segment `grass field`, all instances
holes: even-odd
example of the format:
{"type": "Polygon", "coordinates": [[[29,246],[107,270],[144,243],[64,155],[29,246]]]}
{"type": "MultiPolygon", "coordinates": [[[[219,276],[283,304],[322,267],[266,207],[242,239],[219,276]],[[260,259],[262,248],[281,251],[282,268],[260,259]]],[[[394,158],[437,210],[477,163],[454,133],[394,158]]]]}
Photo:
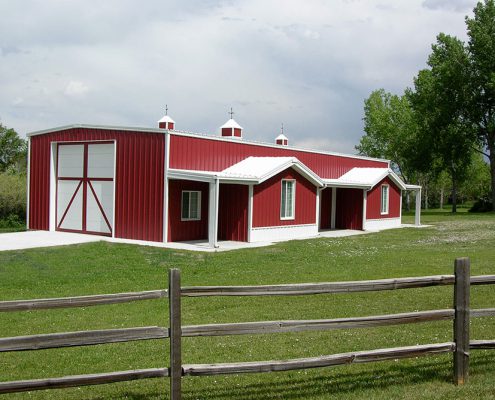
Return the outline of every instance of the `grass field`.
{"type": "MultiPolygon", "coordinates": [[[[167,287],[167,271],[174,266],[182,270],[182,285],[241,285],[353,280],[444,274],[452,274],[455,257],[470,256],[473,275],[495,274],[495,214],[481,215],[461,213],[455,216],[441,211],[432,211],[424,215],[423,222],[433,226],[421,229],[410,228],[345,238],[292,241],[268,247],[214,254],[197,253],[101,242],[72,246],[0,253],[0,300],[52,297],[157,289],[167,287]]],[[[459,388],[452,384],[452,355],[279,373],[183,378],[184,399],[387,399],[394,398],[417,399],[495,399],[495,351],[472,351],[469,384],[459,388]]],[[[183,299],[183,324],[192,324],[287,319],[313,319],[371,315],[452,307],[452,286],[371,293],[285,297],[183,299]]],[[[452,322],[433,322],[395,327],[319,332],[210,338],[186,338],[183,342],[183,363],[205,363],[300,358],[358,350],[452,341],[452,322]]],[[[0,354],[0,381],[53,377],[68,375],[167,366],[167,340],[156,340],[86,347],[0,354]]],[[[0,314],[0,337],[41,333],[154,325],[167,326],[167,300],[153,300],[120,305],[0,314]]],[[[168,379],[153,379],[108,385],[4,395],[1,399],[127,399],[142,400],[168,398],[168,379]]],[[[478,318],[471,321],[471,339],[495,339],[495,318],[478,318]]],[[[495,307],[495,286],[472,288],[472,308],[495,307]]],[[[412,222],[413,216],[405,216],[405,222],[412,222]]]]}

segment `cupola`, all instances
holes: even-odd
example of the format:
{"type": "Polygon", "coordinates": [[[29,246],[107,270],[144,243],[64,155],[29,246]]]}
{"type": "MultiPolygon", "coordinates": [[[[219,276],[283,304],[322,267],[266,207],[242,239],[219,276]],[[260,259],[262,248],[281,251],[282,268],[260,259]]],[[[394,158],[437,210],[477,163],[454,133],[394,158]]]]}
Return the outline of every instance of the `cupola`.
{"type": "Polygon", "coordinates": [[[275,143],[278,145],[284,146],[288,146],[288,139],[284,134],[284,130],[283,123],[281,127],[281,132],[275,139],[275,143]]]}
{"type": "Polygon", "coordinates": [[[173,130],[174,130],[175,126],[175,121],[169,116],[168,115],[168,106],[166,106],[165,114],[158,122],[158,127],[162,129],[173,130]]]}
{"type": "Polygon", "coordinates": [[[238,139],[242,139],[242,132],[243,128],[233,119],[233,114],[232,107],[229,113],[230,115],[230,119],[220,128],[221,130],[221,135],[224,137],[229,137],[238,139]]]}

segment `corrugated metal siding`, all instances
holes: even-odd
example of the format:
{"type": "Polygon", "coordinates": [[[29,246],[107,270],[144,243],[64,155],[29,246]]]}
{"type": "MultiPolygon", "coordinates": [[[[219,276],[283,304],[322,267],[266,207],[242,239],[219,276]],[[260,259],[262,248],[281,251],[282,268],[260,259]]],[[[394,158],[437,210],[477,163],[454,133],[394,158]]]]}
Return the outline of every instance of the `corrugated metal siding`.
{"type": "Polygon", "coordinates": [[[295,156],[322,178],[338,178],[354,167],[388,167],[386,162],[345,157],[293,150],[285,148],[277,148],[250,144],[246,143],[215,140],[171,134],[170,147],[170,167],[180,169],[220,171],[250,156],[295,156]]]}
{"type": "Polygon", "coordinates": [[[362,230],[363,206],[363,198],[364,194],[362,189],[357,189],[337,188],[336,201],[336,229],[347,229],[362,230]]]}
{"type": "Polygon", "coordinates": [[[162,241],[163,235],[163,206],[164,152],[165,138],[163,134],[151,133],[144,134],[139,132],[104,130],[89,128],[75,128],[31,137],[30,201],[30,229],[49,230],[50,162],[50,142],[110,140],[116,140],[116,156],[115,205],[115,236],[121,238],[155,241],[162,241]]]}
{"type": "Polygon", "coordinates": [[[371,190],[367,193],[367,200],[366,219],[372,219],[396,218],[400,217],[401,191],[390,178],[385,178],[371,190]],[[381,185],[385,183],[389,185],[389,213],[386,215],[381,215],[381,185]]]}
{"type": "Polygon", "coordinates": [[[218,233],[218,240],[225,240],[240,241],[247,242],[248,199],[249,195],[249,189],[247,185],[229,184],[220,184],[219,195],[219,210],[218,233]]]}
{"type": "Polygon", "coordinates": [[[320,229],[331,229],[331,219],[332,197],[332,188],[325,188],[320,194],[320,229]]]}
{"type": "Polygon", "coordinates": [[[169,193],[169,218],[168,241],[180,241],[208,239],[208,204],[209,184],[204,182],[200,182],[181,180],[170,180],[168,185],[169,193]],[[201,191],[201,219],[197,221],[181,221],[181,198],[183,190],[201,191]]]}
{"type": "Polygon", "coordinates": [[[316,187],[310,182],[298,173],[292,169],[288,169],[258,185],[254,186],[253,205],[253,227],[283,226],[288,225],[311,224],[316,223],[316,187]],[[281,194],[281,179],[296,179],[295,210],[295,220],[280,220],[281,194]]]}

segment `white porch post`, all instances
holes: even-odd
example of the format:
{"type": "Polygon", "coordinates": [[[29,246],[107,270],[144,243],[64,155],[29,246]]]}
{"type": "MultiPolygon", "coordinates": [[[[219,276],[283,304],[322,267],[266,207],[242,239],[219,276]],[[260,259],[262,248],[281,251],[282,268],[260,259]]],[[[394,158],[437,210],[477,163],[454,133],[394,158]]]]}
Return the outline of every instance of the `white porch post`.
{"type": "Polygon", "coordinates": [[[421,188],[420,188],[416,190],[416,196],[415,201],[416,199],[415,216],[415,224],[416,226],[420,226],[421,205],[421,188]]]}
{"type": "Polygon", "coordinates": [[[322,189],[317,187],[316,190],[316,223],[318,228],[318,232],[320,229],[321,216],[320,218],[321,211],[321,191],[322,189]]]}
{"type": "Polygon", "coordinates": [[[248,190],[248,221],[247,242],[251,242],[252,227],[253,215],[253,199],[254,187],[253,185],[249,185],[248,190]]]}
{"type": "Polygon", "coordinates": [[[209,243],[210,247],[218,248],[218,211],[219,189],[219,181],[217,177],[215,180],[209,183],[209,202],[208,225],[208,233],[209,243]]]}
{"type": "Polygon", "coordinates": [[[362,230],[366,230],[366,223],[367,205],[367,190],[363,190],[363,205],[362,226],[362,230]]]}
{"type": "Polygon", "coordinates": [[[337,189],[336,187],[332,187],[332,194],[331,217],[331,229],[334,230],[336,225],[336,197],[337,189]]]}

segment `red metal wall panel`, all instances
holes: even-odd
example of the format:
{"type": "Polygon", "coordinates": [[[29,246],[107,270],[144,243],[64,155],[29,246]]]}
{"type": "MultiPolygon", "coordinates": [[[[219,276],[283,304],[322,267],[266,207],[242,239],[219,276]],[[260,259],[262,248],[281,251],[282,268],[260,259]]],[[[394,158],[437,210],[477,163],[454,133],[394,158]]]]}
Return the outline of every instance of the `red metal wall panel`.
{"type": "Polygon", "coordinates": [[[388,163],[379,161],[332,155],[282,148],[257,145],[248,143],[209,139],[172,134],[170,141],[170,168],[215,171],[220,171],[250,156],[294,156],[311,169],[322,178],[338,178],[354,167],[387,167],[388,163]]]}
{"type": "Polygon", "coordinates": [[[332,188],[325,188],[320,194],[320,229],[331,229],[331,220],[332,198],[332,188]]]}
{"type": "Polygon", "coordinates": [[[240,241],[247,242],[248,214],[249,188],[247,185],[229,184],[220,184],[219,195],[218,240],[225,240],[240,241]]]}
{"type": "Polygon", "coordinates": [[[169,202],[168,241],[183,241],[208,239],[208,204],[209,184],[204,182],[199,182],[183,180],[169,180],[169,202]],[[181,221],[181,199],[183,190],[201,191],[201,219],[196,221],[181,221]]]}
{"type": "Polygon", "coordinates": [[[363,199],[364,194],[362,189],[357,189],[337,188],[336,199],[336,229],[347,229],[362,230],[363,212],[363,199]]]}
{"type": "Polygon", "coordinates": [[[253,203],[253,227],[262,227],[292,225],[307,224],[312,224],[316,223],[316,187],[309,181],[294,170],[290,168],[263,182],[259,185],[254,186],[253,203]],[[282,179],[296,179],[295,204],[295,220],[281,220],[280,216],[281,198],[281,183],[282,179]]]}
{"type": "Polygon", "coordinates": [[[367,200],[366,219],[396,218],[400,217],[401,195],[401,191],[392,180],[387,177],[378,184],[371,190],[367,193],[367,200]],[[389,184],[389,213],[385,215],[381,215],[381,188],[382,184],[389,184]]]}
{"type": "Polygon", "coordinates": [[[163,235],[163,206],[164,154],[165,138],[163,134],[88,128],[73,128],[31,137],[30,172],[30,229],[49,230],[50,163],[51,142],[116,140],[115,216],[114,227],[116,237],[123,238],[156,241],[162,241],[163,235]]]}

